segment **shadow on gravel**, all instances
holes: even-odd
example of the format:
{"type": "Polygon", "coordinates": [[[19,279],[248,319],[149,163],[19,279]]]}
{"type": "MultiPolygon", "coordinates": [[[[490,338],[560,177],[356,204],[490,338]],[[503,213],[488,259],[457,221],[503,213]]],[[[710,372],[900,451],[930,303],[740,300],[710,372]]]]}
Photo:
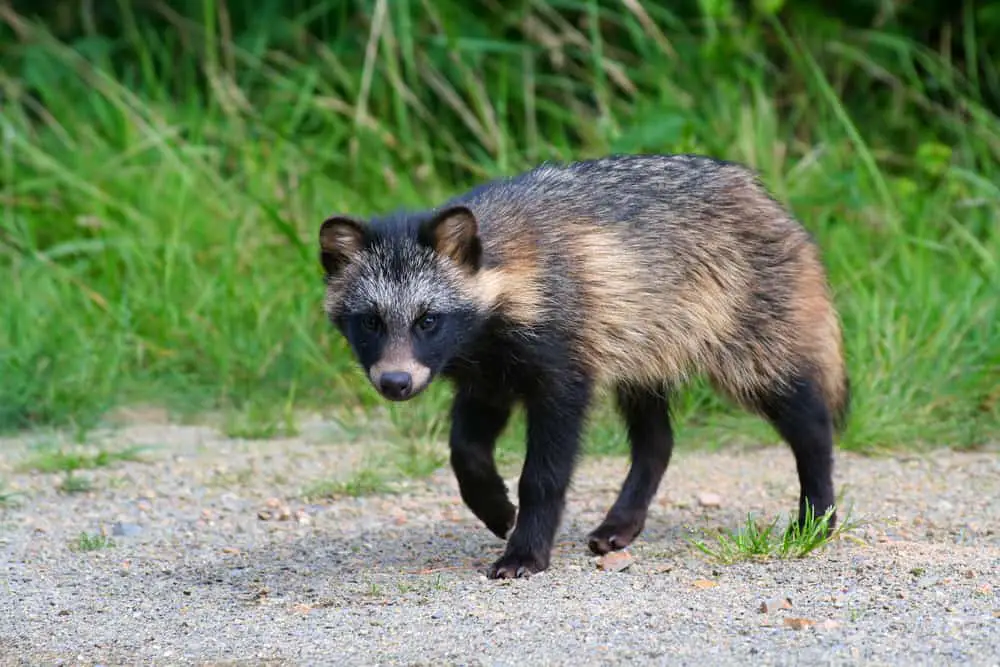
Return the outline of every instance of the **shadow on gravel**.
{"type": "Polygon", "coordinates": [[[320,533],[291,539],[287,542],[263,545],[223,559],[185,565],[171,574],[181,583],[210,588],[227,587],[249,592],[267,591],[267,595],[297,595],[318,592],[334,592],[340,583],[354,590],[360,584],[389,576],[426,575],[446,570],[476,576],[502,553],[503,543],[476,526],[450,523],[441,526],[407,527],[373,531],[349,537],[320,533]]]}
{"type": "MultiPolygon", "coordinates": [[[[359,587],[377,586],[380,581],[397,580],[448,572],[463,579],[480,577],[492,561],[501,555],[505,544],[472,519],[401,527],[387,527],[349,536],[338,536],[335,529],[303,536],[289,536],[288,541],[258,546],[230,556],[186,565],[171,573],[179,584],[215,589],[214,595],[229,595],[218,588],[238,589],[244,595],[273,595],[300,597],[318,593],[335,594],[341,586],[344,593],[358,593],[359,587]]],[[[667,563],[694,555],[695,551],[688,542],[692,528],[700,535],[722,525],[734,527],[746,516],[734,511],[714,512],[709,516],[687,510],[660,510],[652,515],[644,533],[629,550],[645,563],[667,563]]],[[[587,568],[596,567],[587,546],[586,533],[599,523],[600,515],[569,516],[558,534],[553,553],[553,569],[557,570],[570,565],[587,568]]]]}

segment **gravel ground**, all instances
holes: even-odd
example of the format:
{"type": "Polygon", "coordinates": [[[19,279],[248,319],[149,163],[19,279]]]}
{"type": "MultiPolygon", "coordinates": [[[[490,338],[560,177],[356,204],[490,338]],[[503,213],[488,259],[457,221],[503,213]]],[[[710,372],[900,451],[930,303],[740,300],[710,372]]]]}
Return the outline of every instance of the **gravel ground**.
{"type": "Polygon", "coordinates": [[[449,470],[400,485],[394,494],[309,502],[301,493],[312,481],[351,474],[375,445],[329,444],[331,431],[315,423],[293,440],[245,441],[220,438],[212,429],[152,423],[128,426],[108,436],[110,443],[151,446],[144,459],[86,472],[95,490],[68,495],[57,490],[61,475],[24,472],[21,465],[32,450],[30,439],[0,441],[0,480],[24,495],[21,504],[0,510],[0,599],[0,663],[5,664],[381,664],[600,664],[620,662],[658,664],[1000,664],[1000,457],[996,450],[975,453],[941,452],[887,459],[838,454],[837,482],[860,525],[845,538],[803,560],[719,565],[709,561],[685,539],[720,527],[737,528],[749,512],[788,516],[797,497],[793,458],[782,446],[715,454],[678,449],[627,570],[600,571],[586,549],[585,537],[612,501],[628,464],[620,459],[586,460],[578,470],[551,569],[524,581],[488,581],[482,572],[503,546],[463,508],[449,470]],[[107,532],[114,546],[87,552],[70,548],[80,532],[107,532]]]}

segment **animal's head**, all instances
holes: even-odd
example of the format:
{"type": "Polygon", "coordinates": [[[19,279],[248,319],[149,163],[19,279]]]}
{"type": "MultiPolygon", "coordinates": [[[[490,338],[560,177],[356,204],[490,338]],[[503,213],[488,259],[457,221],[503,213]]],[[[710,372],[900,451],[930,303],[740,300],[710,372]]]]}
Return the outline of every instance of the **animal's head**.
{"type": "Polygon", "coordinates": [[[480,268],[481,248],[476,217],[466,206],[453,206],[431,214],[387,217],[379,221],[366,221],[338,214],[324,221],[319,232],[320,260],[326,274],[326,312],[332,323],[342,332],[375,388],[387,399],[399,401],[411,398],[423,391],[485,320],[488,309],[477,295],[476,278],[480,268]]]}

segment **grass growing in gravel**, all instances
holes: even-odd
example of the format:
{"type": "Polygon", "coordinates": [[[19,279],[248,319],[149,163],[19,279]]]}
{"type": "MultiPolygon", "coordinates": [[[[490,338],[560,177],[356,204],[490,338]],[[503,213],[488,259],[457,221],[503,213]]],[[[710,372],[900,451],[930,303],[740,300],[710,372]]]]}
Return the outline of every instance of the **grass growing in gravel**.
{"type": "Polygon", "coordinates": [[[303,491],[303,496],[310,499],[343,497],[358,497],[386,493],[391,490],[390,480],[381,472],[367,468],[363,468],[346,480],[332,481],[326,480],[313,483],[303,491]]]}
{"type": "Polygon", "coordinates": [[[85,532],[81,532],[70,544],[70,548],[75,551],[82,552],[94,551],[114,547],[114,541],[109,537],[99,534],[89,534],[85,532]]]}
{"type": "Polygon", "coordinates": [[[48,473],[65,473],[58,487],[59,491],[68,494],[85,493],[94,489],[93,481],[77,473],[81,471],[108,467],[120,462],[142,461],[143,447],[131,447],[119,450],[99,448],[93,453],[75,450],[58,449],[48,445],[39,447],[35,453],[21,463],[20,467],[24,470],[48,473]]]}
{"type": "Polygon", "coordinates": [[[68,494],[87,493],[95,489],[93,481],[86,477],[76,474],[72,472],[68,472],[58,486],[59,491],[68,494]]]}
{"type": "Polygon", "coordinates": [[[260,401],[251,400],[238,410],[232,410],[228,412],[224,423],[223,430],[228,437],[256,440],[261,439],[269,439],[277,437],[294,437],[299,431],[295,421],[293,400],[276,406],[260,401]]]}
{"type": "Polygon", "coordinates": [[[76,451],[54,450],[45,448],[37,452],[22,464],[22,468],[41,472],[63,472],[72,473],[80,470],[93,469],[107,467],[119,462],[134,461],[141,461],[142,448],[136,447],[131,447],[120,451],[101,449],[92,454],[76,451]]]}
{"type": "Polygon", "coordinates": [[[19,506],[23,499],[23,494],[19,492],[10,491],[6,489],[6,485],[4,482],[0,482],[0,508],[11,508],[19,506]]]}
{"type": "MultiPolygon", "coordinates": [[[[356,497],[391,492],[395,483],[405,479],[424,479],[448,464],[447,446],[441,441],[441,436],[429,437],[413,434],[388,440],[384,449],[369,451],[365,463],[347,480],[321,480],[308,485],[302,492],[303,497],[312,498],[345,496],[356,497]]],[[[385,424],[376,429],[379,436],[385,435],[385,424]]],[[[353,426],[347,425],[347,432],[353,431],[353,426]]]]}
{"type": "MultiPolygon", "coordinates": [[[[856,403],[843,446],[856,449],[929,443],[975,446],[1000,434],[1000,252],[1000,121],[983,101],[983,85],[999,76],[991,60],[983,81],[942,55],[888,33],[842,30],[821,15],[802,16],[782,26],[766,17],[687,24],[652,3],[542,2],[481,15],[458,2],[319,2],[297,14],[272,3],[256,8],[252,27],[235,34],[224,4],[207,1],[191,14],[156,4],[158,26],[120,2],[122,37],[61,41],[6,6],[0,9],[7,65],[0,74],[0,263],[11,279],[0,282],[0,429],[64,424],[87,430],[112,406],[134,401],[163,403],[180,412],[226,411],[233,436],[271,437],[294,431],[293,410],[316,407],[392,424],[398,440],[420,442],[442,437],[448,392],[443,385],[402,406],[388,406],[374,396],[344,345],[322,318],[322,283],[314,249],[317,224],[333,210],[365,214],[401,206],[425,206],[481,180],[524,169],[544,159],[568,159],[614,152],[698,152],[748,163],[793,208],[822,245],[844,321],[856,403]]],[[[742,417],[699,383],[675,401],[679,437],[692,442],[774,437],[753,418],[742,417]]],[[[605,405],[588,431],[588,451],[623,451],[623,430],[605,405]]],[[[517,421],[501,444],[504,451],[519,451],[523,424],[517,421]]],[[[959,38],[975,44],[975,21],[969,20],[959,38]]]]}
{"type": "Polygon", "coordinates": [[[829,524],[834,508],[817,517],[810,505],[802,524],[795,520],[790,521],[784,532],[777,529],[778,518],[773,519],[770,523],[762,524],[749,513],[743,527],[736,531],[722,530],[716,537],[716,544],[711,546],[703,540],[690,540],[693,545],[714,560],[727,565],[743,560],[758,560],[802,558],[836,540],[845,532],[854,527],[849,517],[842,520],[830,531],[829,524]]]}

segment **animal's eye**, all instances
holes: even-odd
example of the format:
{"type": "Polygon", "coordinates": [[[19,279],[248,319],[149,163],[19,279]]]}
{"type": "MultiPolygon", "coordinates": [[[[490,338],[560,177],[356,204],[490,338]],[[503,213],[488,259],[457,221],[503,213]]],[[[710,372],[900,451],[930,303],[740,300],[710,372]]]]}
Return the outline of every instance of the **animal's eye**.
{"type": "Polygon", "coordinates": [[[432,330],[437,325],[438,319],[436,315],[430,314],[425,314],[416,322],[419,329],[426,332],[432,330]]]}
{"type": "Polygon", "coordinates": [[[369,331],[374,331],[378,329],[380,322],[378,316],[374,314],[368,313],[361,316],[361,323],[363,328],[369,331]]]}

